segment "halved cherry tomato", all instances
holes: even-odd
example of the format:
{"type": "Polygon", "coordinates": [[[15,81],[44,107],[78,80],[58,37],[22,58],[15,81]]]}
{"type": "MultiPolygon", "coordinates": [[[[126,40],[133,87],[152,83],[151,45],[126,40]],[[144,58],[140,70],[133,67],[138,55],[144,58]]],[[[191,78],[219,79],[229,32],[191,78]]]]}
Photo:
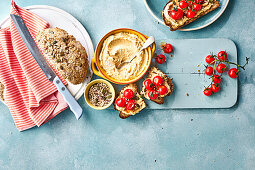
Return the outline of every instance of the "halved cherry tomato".
{"type": "Polygon", "coordinates": [[[184,0],[183,0],[179,2],[179,6],[181,9],[186,8],[190,5],[184,0]]]}
{"type": "Polygon", "coordinates": [[[217,65],[216,69],[218,73],[224,73],[226,70],[226,65],[222,63],[221,63],[217,65]]]}
{"type": "Polygon", "coordinates": [[[153,79],[153,83],[157,86],[161,86],[163,83],[163,78],[159,76],[155,76],[153,79]]]}
{"type": "Polygon", "coordinates": [[[155,58],[157,63],[159,64],[163,64],[166,60],[166,57],[162,54],[159,55],[155,58]]]}
{"type": "Polygon", "coordinates": [[[127,99],[132,99],[134,95],[134,92],[130,89],[126,89],[124,92],[124,97],[127,99]]]}
{"type": "Polygon", "coordinates": [[[205,59],[206,63],[210,64],[210,65],[215,63],[215,59],[212,55],[208,55],[205,59]]]}
{"type": "Polygon", "coordinates": [[[167,87],[163,85],[161,86],[159,86],[158,89],[158,93],[161,95],[165,95],[168,91],[167,87]]]}
{"type": "Polygon", "coordinates": [[[126,106],[126,109],[129,110],[133,110],[135,108],[136,104],[136,102],[132,99],[130,100],[129,100],[126,106]]]}
{"type": "Polygon", "coordinates": [[[228,73],[229,77],[232,78],[237,78],[239,74],[239,70],[235,68],[231,68],[228,73]]]}
{"type": "Polygon", "coordinates": [[[158,92],[154,90],[150,90],[148,93],[149,98],[152,100],[156,99],[158,96],[158,92]]]}
{"type": "Polygon", "coordinates": [[[170,16],[175,20],[179,20],[179,19],[183,18],[183,11],[181,9],[177,8],[178,9],[175,9],[170,12],[170,16]]]}
{"type": "Polygon", "coordinates": [[[202,8],[201,4],[196,3],[195,2],[192,6],[195,11],[200,11],[202,8]]]}
{"type": "Polygon", "coordinates": [[[144,81],[144,85],[147,90],[152,90],[153,89],[155,85],[152,83],[151,79],[147,79],[144,81]]]}
{"type": "Polygon", "coordinates": [[[213,78],[213,82],[217,84],[219,84],[221,82],[222,78],[218,75],[214,75],[213,78]]]}
{"type": "Polygon", "coordinates": [[[218,54],[218,59],[221,61],[226,61],[228,58],[228,53],[227,55],[226,51],[220,51],[218,54]]]}
{"type": "Polygon", "coordinates": [[[218,93],[216,92],[220,91],[220,88],[219,84],[212,84],[211,88],[213,93],[218,93]]]}
{"type": "Polygon", "coordinates": [[[214,69],[211,67],[207,67],[205,70],[205,74],[209,76],[211,76],[213,73],[214,69]]]}
{"type": "Polygon", "coordinates": [[[190,10],[188,10],[186,15],[187,15],[188,18],[194,18],[196,14],[194,11],[190,10]]]}
{"type": "Polygon", "coordinates": [[[212,89],[210,88],[205,88],[203,92],[204,92],[204,95],[209,96],[213,95],[212,94],[212,89]]]}
{"type": "Polygon", "coordinates": [[[119,107],[125,107],[126,105],[126,101],[124,97],[120,98],[119,97],[116,101],[116,105],[119,107]]]}
{"type": "Polygon", "coordinates": [[[167,43],[163,48],[164,53],[168,53],[168,54],[172,52],[173,50],[173,49],[172,45],[167,43]]]}

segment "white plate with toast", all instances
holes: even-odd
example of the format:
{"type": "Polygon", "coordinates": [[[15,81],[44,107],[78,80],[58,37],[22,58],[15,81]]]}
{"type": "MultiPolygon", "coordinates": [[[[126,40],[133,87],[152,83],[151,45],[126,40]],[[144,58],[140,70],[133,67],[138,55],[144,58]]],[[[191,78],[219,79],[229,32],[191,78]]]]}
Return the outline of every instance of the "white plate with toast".
{"type": "MultiPolygon", "coordinates": [[[[94,49],[91,38],[86,30],[80,22],[70,14],[58,8],[50,6],[44,5],[32,5],[34,6],[29,6],[24,8],[36,14],[47,21],[50,25],[50,27],[57,27],[61,28],[65,30],[71,35],[75,37],[77,41],[79,41],[86,50],[88,57],[89,62],[89,67],[88,72],[84,81],[80,84],[75,85],[68,82],[68,83],[67,87],[72,94],[75,98],[77,100],[81,97],[84,92],[86,86],[91,80],[93,73],[91,69],[91,64],[90,64],[94,54],[94,49]]],[[[10,17],[9,19],[9,17],[4,20],[4,21],[0,23],[0,28],[9,26],[10,17]]]]}

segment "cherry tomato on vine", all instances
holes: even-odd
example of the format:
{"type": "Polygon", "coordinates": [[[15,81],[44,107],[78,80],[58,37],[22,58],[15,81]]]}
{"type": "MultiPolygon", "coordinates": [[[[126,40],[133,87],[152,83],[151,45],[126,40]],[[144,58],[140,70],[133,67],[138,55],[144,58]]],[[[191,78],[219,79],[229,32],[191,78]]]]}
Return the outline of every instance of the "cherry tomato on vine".
{"type": "Polygon", "coordinates": [[[157,63],[159,64],[163,64],[166,60],[166,57],[162,54],[159,55],[155,58],[157,63]]]}
{"type": "Polygon", "coordinates": [[[220,91],[220,87],[219,84],[212,84],[211,88],[213,93],[216,93],[220,91]]]}
{"type": "Polygon", "coordinates": [[[213,78],[213,82],[217,84],[219,84],[221,82],[222,78],[218,75],[214,75],[213,78]]]}
{"type": "Polygon", "coordinates": [[[196,3],[195,2],[192,6],[195,11],[200,11],[202,8],[201,4],[196,3]]]}
{"type": "Polygon", "coordinates": [[[158,96],[158,92],[154,90],[150,90],[148,93],[149,98],[152,100],[156,99],[158,96]]]}
{"type": "Polygon", "coordinates": [[[129,110],[133,110],[135,108],[136,104],[136,102],[132,99],[130,100],[129,100],[126,106],[126,109],[129,110]]]}
{"type": "Polygon", "coordinates": [[[237,78],[239,74],[239,70],[235,68],[231,68],[228,73],[229,77],[232,78],[237,78]]]}
{"type": "Polygon", "coordinates": [[[215,59],[212,55],[208,55],[205,59],[206,63],[210,65],[215,63],[215,59]]]}
{"type": "Polygon", "coordinates": [[[179,6],[181,9],[186,8],[190,5],[184,0],[183,0],[179,2],[179,6]]]}
{"type": "Polygon", "coordinates": [[[132,99],[134,95],[134,92],[130,89],[126,89],[124,92],[124,97],[127,99],[132,99]]]}
{"type": "Polygon", "coordinates": [[[221,63],[217,65],[216,69],[218,73],[224,73],[226,70],[226,65],[222,63],[221,63]]]}
{"type": "Polygon", "coordinates": [[[163,78],[159,76],[155,76],[153,79],[153,84],[155,84],[157,86],[161,86],[163,83],[163,78]]]}
{"type": "Polygon", "coordinates": [[[163,85],[161,86],[159,86],[158,89],[158,93],[161,95],[165,95],[168,91],[167,87],[163,85]]]}
{"type": "Polygon", "coordinates": [[[152,90],[153,89],[155,85],[152,83],[151,79],[147,79],[144,81],[144,85],[147,90],[152,90]]]}
{"type": "Polygon", "coordinates": [[[213,73],[214,69],[211,67],[207,67],[205,70],[205,74],[209,76],[211,76],[213,73]]]}
{"type": "Polygon", "coordinates": [[[204,92],[204,95],[209,96],[213,95],[212,94],[212,89],[210,88],[205,88],[203,92],[204,92]]]}
{"type": "Polygon", "coordinates": [[[164,53],[167,53],[168,54],[172,52],[173,50],[173,49],[172,45],[167,43],[163,48],[164,53]]]}
{"type": "Polygon", "coordinates": [[[226,61],[228,58],[228,53],[227,55],[226,51],[220,51],[218,54],[218,59],[221,61],[226,61]]]}
{"type": "Polygon", "coordinates": [[[175,9],[170,12],[170,16],[175,20],[179,20],[179,19],[183,18],[183,11],[182,10],[178,8],[179,9],[175,9]]]}
{"type": "Polygon", "coordinates": [[[188,18],[194,18],[196,14],[194,11],[190,10],[188,10],[186,15],[187,15],[188,18]]]}
{"type": "Polygon", "coordinates": [[[116,105],[119,107],[125,107],[126,105],[126,101],[124,97],[120,98],[119,97],[116,101],[116,105]]]}

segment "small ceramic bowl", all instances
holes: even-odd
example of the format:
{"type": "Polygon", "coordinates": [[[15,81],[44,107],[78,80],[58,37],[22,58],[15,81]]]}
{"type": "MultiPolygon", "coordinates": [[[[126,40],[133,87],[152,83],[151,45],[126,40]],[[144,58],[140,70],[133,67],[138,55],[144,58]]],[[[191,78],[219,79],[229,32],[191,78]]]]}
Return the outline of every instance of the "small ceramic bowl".
{"type": "Polygon", "coordinates": [[[85,90],[84,95],[85,100],[88,105],[94,109],[99,110],[103,110],[109,107],[113,102],[115,98],[115,92],[114,88],[111,83],[103,79],[97,79],[92,81],[86,86],[85,90]],[[106,106],[102,107],[95,106],[92,104],[91,103],[88,97],[88,93],[91,86],[97,83],[105,83],[110,89],[111,94],[112,92],[112,96],[111,100],[106,106]]]}
{"type": "Polygon", "coordinates": [[[122,84],[122,85],[126,84],[130,84],[135,82],[142,78],[145,75],[149,68],[151,63],[152,58],[156,48],[156,46],[155,41],[152,45],[152,47],[148,47],[146,50],[148,51],[148,62],[143,70],[141,74],[134,79],[130,80],[126,80],[124,81],[115,79],[109,76],[100,65],[99,62],[99,56],[101,52],[104,41],[110,36],[118,33],[123,32],[137,35],[138,36],[145,42],[147,39],[149,37],[137,31],[131,29],[125,28],[119,28],[121,29],[116,29],[109,32],[101,39],[96,48],[96,50],[93,58],[91,62],[92,71],[98,76],[106,79],[116,84],[122,84]]]}

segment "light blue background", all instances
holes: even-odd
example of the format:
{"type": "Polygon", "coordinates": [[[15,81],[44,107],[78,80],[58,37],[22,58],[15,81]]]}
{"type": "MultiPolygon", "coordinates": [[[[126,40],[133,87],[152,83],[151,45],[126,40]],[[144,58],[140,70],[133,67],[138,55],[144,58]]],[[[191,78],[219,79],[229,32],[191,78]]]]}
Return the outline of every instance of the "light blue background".
{"type": "MultiPolygon", "coordinates": [[[[157,24],[146,10],[142,0],[32,0],[17,0],[17,5],[24,6],[42,4],[55,6],[63,9],[75,16],[86,28],[91,36],[95,46],[102,36],[110,30],[121,27],[127,27],[135,29],[149,35],[153,35],[159,39],[174,38],[195,38],[222,37],[232,39],[237,45],[240,63],[244,63],[246,56],[251,57],[251,61],[247,68],[247,71],[240,74],[239,101],[237,105],[230,109],[222,109],[168,110],[164,111],[150,110],[124,120],[120,119],[116,111],[96,111],[89,108],[82,97],[79,102],[86,112],[78,122],[70,111],[66,111],[41,127],[32,129],[24,132],[19,132],[16,128],[8,109],[4,104],[0,104],[0,169],[135,169],[254,169],[255,165],[255,78],[254,74],[255,70],[254,58],[255,30],[254,12],[255,0],[231,0],[228,7],[222,16],[212,25],[202,30],[190,32],[171,32],[164,26],[157,24]]],[[[0,0],[0,20],[4,19],[9,14],[10,0],[0,0]]]]}

